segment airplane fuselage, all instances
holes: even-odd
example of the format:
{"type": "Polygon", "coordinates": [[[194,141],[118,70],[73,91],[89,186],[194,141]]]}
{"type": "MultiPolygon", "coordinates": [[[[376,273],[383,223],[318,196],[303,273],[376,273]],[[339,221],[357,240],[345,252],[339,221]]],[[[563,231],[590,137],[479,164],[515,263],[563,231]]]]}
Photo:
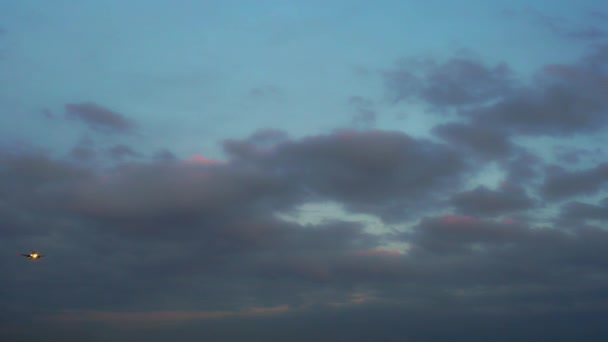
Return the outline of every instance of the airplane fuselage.
{"type": "Polygon", "coordinates": [[[28,254],[22,254],[22,256],[24,256],[28,258],[29,259],[35,260],[40,258],[43,256],[37,252],[34,251],[28,254]]]}

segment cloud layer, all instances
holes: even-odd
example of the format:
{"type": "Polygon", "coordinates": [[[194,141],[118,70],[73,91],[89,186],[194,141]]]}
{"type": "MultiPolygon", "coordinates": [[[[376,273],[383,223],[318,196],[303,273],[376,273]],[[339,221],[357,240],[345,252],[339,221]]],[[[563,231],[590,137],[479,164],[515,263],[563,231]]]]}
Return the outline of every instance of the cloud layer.
{"type": "MultiPolygon", "coordinates": [[[[550,15],[532,15],[552,38],[570,46],[591,42],[580,57],[557,56],[549,49],[541,66],[526,63],[531,73],[501,46],[482,51],[484,58],[465,52],[417,56],[422,47],[401,59],[384,55],[373,62],[357,43],[375,35],[352,26],[337,27],[325,17],[336,4],[326,3],[323,11],[278,6],[267,12],[239,3],[230,36],[217,36],[223,5],[185,13],[177,7],[158,12],[154,20],[169,20],[149,44],[156,46],[172,28],[201,34],[182,51],[177,44],[134,59],[153,68],[100,63],[113,57],[105,50],[138,55],[128,48],[136,33],[122,32],[92,39],[73,57],[108,74],[107,81],[91,76],[100,88],[63,89],[60,96],[39,96],[28,108],[0,120],[5,135],[0,142],[0,296],[0,340],[15,341],[154,341],[179,340],[400,341],[604,341],[608,336],[604,319],[608,313],[608,166],[605,149],[608,120],[608,46],[604,43],[605,12],[591,12],[587,28],[550,15]],[[46,257],[33,261],[19,255],[36,248],[46,257]],[[137,80],[126,86],[110,77],[116,73],[137,80]],[[355,69],[356,77],[340,79],[337,73],[355,69]],[[63,119],[44,109],[57,107],[64,108],[63,119]],[[283,18],[268,30],[266,16],[283,18]],[[307,36],[313,25],[321,31],[333,34],[307,36]],[[280,58],[257,53],[260,45],[280,58]],[[193,23],[210,25],[204,29],[183,18],[188,13],[193,23]],[[274,80],[271,70],[287,70],[274,80]],[[162,116],[130,116],[148,111],[162,116]],[[338,45],[341,58],[328,53],[338,45]],[[87,100],[104,98],[103,105],[87,100]]],[[[390,13],[348,2],[339,14],[344,18],[368,11],[384,20],[390,13]]],[[[0,96],[0,110],[5,114],[29,101],[0,96]]],[[[60,21],[45,21],[31,14],[43,28],[59,25],[60,21]]],[[[125,19],[147,29],[139,14],[125,19]]],[[[453,8],[434,8],[431,13],[445,11],[452,18],[453,8]]],[[[0,36],[4,40],[14,34],[12,28],[0,36]]],[[[484,24],[474,21],[475,32],[484,24]]]]}

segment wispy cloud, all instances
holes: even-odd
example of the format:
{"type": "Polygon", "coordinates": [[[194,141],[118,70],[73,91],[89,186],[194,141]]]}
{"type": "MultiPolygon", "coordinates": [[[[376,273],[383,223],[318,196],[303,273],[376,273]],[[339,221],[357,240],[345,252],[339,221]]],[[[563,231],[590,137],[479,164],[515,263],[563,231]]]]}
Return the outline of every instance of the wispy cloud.
{"type": "Polygon", "coordinates": [[[135,127],[133,123],[127,119],[124,115],[113,111],[92,102],[85,102],[81,103],[71,103],[65,105],[65,116],[70,119],[75,119],[81,121],[91,128],[97,130],[104,132],[126,133],[132,131],[135,127]]]}

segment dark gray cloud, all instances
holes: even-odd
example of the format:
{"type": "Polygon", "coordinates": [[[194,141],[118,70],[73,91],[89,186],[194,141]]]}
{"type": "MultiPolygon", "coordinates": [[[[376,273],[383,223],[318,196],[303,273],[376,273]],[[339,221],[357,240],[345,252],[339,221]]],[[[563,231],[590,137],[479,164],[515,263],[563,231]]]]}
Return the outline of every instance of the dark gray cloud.
{"type": "Polygon", "coordinates": [[[347,210],[376,214],[387,221],[402,218],[422,208],[420,200],[443,194],[457,186],[469,167],[461,154],[443,145],[411,138],[400,132],[372,131],[368,132],[342,131],[327,135],[315,136],[296,141],[289,140],[279,131],[258,131],[246,140],[226,140],[223,147],[232,158],[226,162],[217,162],[206,159],[204,163],[190,162],[166,159],[150,163],[132,163],[120,165],[114,170],[96,178],[81,188],[73,205],[84,215],[99,219],[148,227],[152,232],[159,222],[167,222],[179,218],[184,224],[204,218],[217,217],[224,215],[266,213],[276,210],[287,210],[295,203],[305,200],[333,200],[344,204],[347,210]]]}
{"type": "Polygon", "coordinates": [[[605,221],[608,220],[608,198],[603,199],[599,205],[584,203],[576,201],[565,204],[561,209],[561,216],[566,219],[583,220],[601,220],[605,221]]]}
{"type": "Polygon", "coordinates": [[[79,120],[81,121],[91,128],[105,132],[126,133],[132,131],[136,126],[122,114],[116,112],[92,102],[84,102],[82,103],[70,103],[65,105],[65,114],[67,118],[79,120]]]}
{"type": "Polygon", "coordinates": [[[176,156],[170,151],[166,149],[162,149],[154,153],[153,158],[157,160],[164,161],[176,160],[176,156]]]}
{"type": "Polygon", "coordinates": [[[575,148],[564,146],[555,146],[554,149],[556,157],[560,162],[571,164],[575,164],[580,163],[581,159],[585,160],[590,159],[594,162],[598,162],[601,157],[603,157],[604,153],[603,149],[598,147],[591,149],[579,148],[575,148]]]}
{"type": "Polygon", "coordinates": [[[500,163],[501,167],[506,171],[506,182],[518,186],[528,185],[539,180],[541,173],[541,169],[545,164],[542,158],[530,152],[521,150],[516,153],[508,160],[500,163]]]}
{"type": "Polygon", "coordinates": [[[499,101],[493,104],[470,109],[461,113],[480,124],[507,129],[516,134],[532,134],[565,135],[576,133],[595,132],[605,127],[608,122],[608,100],[605,95],[608,90],[608,76],[605,66],[608,61],[603,51],[606,47],[599,47],[582,59],[579,63],[570,65],[562,64],[548,65],[538,74],[533,84],[505,94],[499,101]]]}
{"type": "Polygon", "coordinates": [[[70,150],[70,156],[77,160],[82,161],[90,161],[95,159],[97,155],[97,152],[93,149],[89,147],[81,146],[76,146],[70,150]]]}
{"type": "Polygon", "coordinates": [[[454,106],[474,104],[504,96],[512,87],[511,72],[506,64],[500,64],[492,67],[471,59],[459,58],[453,58],[440,64],[431,59],[415,62],[405,62],[403,66],[384,73],[385,82],[391,98],[394,102],[416,99],[420,99],[429,104],[437,106],[454,106]]]}
{"type": "Polygon", "coordinates": [[[186,233],[191,230],[193,226],[202,221],[213,223],[213,219],[220,218],[227,215],[244,215],[249,212],[254,212],[259,207],[270,211],[287,206],[296,195],[292,193],[292,185],[285,179],[268,174],[252,168],[192,163],[184,164],[178,161],[160,161],[152,164],[134,163],[120,167],[110,174],[102,176],[83,189],[74,205],[81,214],[94,220],[104,222],[111,226],[122,227],[125,234],[171,235],[173,231],[166,231],[166,224],[176,223],[174,228],[186,233]]]}
{"type": "Polygon", "coordinates": [[[107,150],[107,154],[113,159],[117,160],[121,160],[128,157],[132,157],[131,158],[140,156],[141,155],[137,152],[131,147],[127,145],[123,144],[118,144],[111,147],[107,150]]]}
{"type": "Polygon", "coordinates": [[[380,131],[343,131],[332,134],[306,138],[299,142],[289,142],[279,146],[273,162],[284,172],[290,174],[315,195],[338,201],[357,212],[366,212],[376,214],[388,220],[409,215],[412,210],[421,210],[421,199],[446,192],[458,186],[463,175],[469,171],[468,166],[463,154],[446,146],[423,140],[414,139],[400,132],[380,131]]]}
{"type": "Polygon", "coordinates": [[[491,216],[514,212],[523,211],[533,208],[534,202],[526,193],[523,188],[514,186],[504,186],[498,190],[491,190],[481,186],[473,190],[461,192],[454,195],[450,198],[450,203],[456,207],[458,211],[468,215],[483,216],[491,216]]]}
{"type": "MultiPolygon", "coordinates": [[[[488,295],[502,283],[509,295],[502,299],[512,299],[513,307],[530,304],[551,311],[554,304],[563,307],[569,299],[561,297],[560,293],[570,287],[574,292],[584,293],[586,288],[600,290],[601,286],[593,280],[593,274],[608,264],[608,256],[602,249],[601,244],[607,241],[608,235],[604,229],[589,227],[578,227],[568,232],[547,227],[543,228],[532,228],[521,222],[498,222],[490,220],[480,220],[466,216],[447,215],[439,218],[429,218],[421,221],[412,234],[405,237],[415,245],[410,256],[433,271],[420,280],[435,284],[439,281],[445,281],[453,286],[472,289],[474,281],[481,288],[485,288],[488,295]],[[454,269],[445,273],[435,273],[449,267],[454,269]],[[568,279],[569,276],[580,276],[576,279],[568,279]],[[591,268],[584,271],[583,265],[591,268]]],[[[591,302],[585,302],[590,307],[595,305],[591,302]]],[[[469,296],[475,296],[473,291],[469,296]]]]}
{"type": "Polygon", "coordinates": [[[19,210],[34,209],[38,210],[58,208],[62,206],[63,202],[71,197],[75,188],[90,179],[92,172],[87,169],[75,166],[65,161],[58,161],[43,154],[35,154],[19,155],[0,153],[0,161],[3,165],[0,169],[0,193],[6,206],[17,205],[19,210]]]}
{"type": "Polygon", "coordinates": [[[567,171],[562,168],[554,168],[549,171],[541,188],[541,194],[546,198],[552,200],[562,199],[579,195],[589,195],[594,194],[600,191],[608,181],[608,163],[603,163],[591,168],[573,171],[567,171]]]}
{"type": "MultiPolygon", "coordinates": [[[[17,256],[0,259],[1,303],[0,338],[27,337],[36,340],[52,335],[62,339],[114,340],[163,340],[178,333],[185,340],[199,340],[202,336],[223,340],[241,340],[252,336],[270,339],[393,340],[502,340],[577,339],[584,333],[589,341],[608,336],[604,325],[594,324],[608,314],[605,303],[608,299],[606,203],[569,202],[556,214],[531,210],[552,202],[601,192],[608,179],[607,169],[600,155],[587,156],[585,163],[598,160],[597,166],[571,170],[562,165],[547,166],[541,157],[511,142],[515,135],[532,133],[559,134],[593,131],[602,123],[605,51],[598,49],[574,65],[548,67],[526,88],[515,85],[507,68],[457,58],[441,64],[426,60],[414,83],[391,84],[402,100],[419,98],[435,107],[452,107],[470,121],[443,124],[431,129],[443,142],[415,138],[399,131],[345,130],[293,139],[286,132],[269,128],[258,130],[246,138],[224,140],[225,161],[198,156],[185,160],[164,149],[151,159],[137,158],[135,147],[114,144],[111,164],[83,163],[95,144],[84,139],[72,149],[72,161],[60,160],[47,151],[27,149],[0,153],[0,250],[15,252],[39,249],[48,256],[35,263],[17,256]],[[374,214],[383,225],[381,230],[350,218],[325,218],[299,211],[301,204],[336,202],[348,214],[374,214]],[[485,166],[494,164],[506,175],[496,190],[470,184],[485,166]],[[559,325],[549,332],[530,321],[559,325]],[[290,220],[280,214],[299,214],[303,222],[290,220]],[[399,337],[389,328],[387,322],[400,327],[399,337]],[[532,107],[543,112],[530,118],[532,107]]],[[[123,132],[133,130],[132,124],[119,114],[86,104],[80,111],[105,113],[92,115],[72,114],[95,129],[123,132]]],[[[356,110],[373,109],[372,101],[356,96],[349,102],[356,110]]],[[[565,158],[590,148],[558,150],[565,158]]]]}
{"type": "Polygon", "coordinates": [[[519,224],[502,223],[480,220],[470,216],[447,215],[439,218],[429,218],[425,219],[416,227],[415,232],[412,236],[417,248],[419,248],[423,251],[441,254],[446,253],[456,253],[475,252],[475,247],[484,248],[488,246],[501,245],[520,240],[524,238],[528,230],[519,224]]]}
{"type": "Polygon", "coordinates": [[[88,137],[83,137],[70,151],[70,156],[75,160],[82,162],[88,162],[92,161],[97,157],[97,153],[94,141],[88,137]]]}
{"type": "MultiPolygon", "coordinates": [[[[430,59],[404,62],[404,66],[385,73],[385,81],[389,97],[396,102],[404,100],[418,100],[430,105],[439,113],[458,105],[458,114],[471,120],[470,125],[480,132],[484,126],[486,131],[495,131],[498,137],[507,140],[504,134],[527,135],[541,134],[548,135],[569,135],[579,133],[597,132],[608,125],[608,99],[605,95],[608,90],[608,75],[606,67],[608,60],[608,47],[604,44],[598,44],[576,63],[547,65],[537,72],[533,81],[528,84],[515,83],[508,67],[502,64],[494,67],[488,67],[474,60],[462,58],[454,58],[441,65],[430,59]]],[[[458,128],[449,124],[438,128],[444,136],[469,143],[473,138],[465,137],[464,126],[460,123],[458,128]]]]}
{"type": "MultiPolygon", "coordinates": [[[[420,321],[403,330],[399,340],[441,339],[447,336],[493,336],[490,330],[481,333],[477,327],[480,316],[511,325],[510,337],[528,339],[530,326],[520,317],[523,312],[548,322],[561,322],[559,318],[603,317],[608,283],[601,275],[608,265],[608,233],[603,229],[584,226],[538,228],[516,220],[497,221],[494,215],[528,209],[531,202],[522,189],[462,191],[458,179],[470,171],[463,155],[441,144],[415,139],[398,132],[375,131],[363,132],[344,131],[292,140],[279,131],[263,130],[243,140],[226,141],[224,147],[231,157],[225,161],[194,162],[175,158],[119,163],[112,168],[95,169],[51,158],[43,154],[4,154],[0,171],[1,249],[18,251],[39,248],[48,256],[36,264],[16,257],[0,259],[3,288],[0,298],[8,315],[0,315],[3,336],[88,336],[90,340],[162,339],[178,332],[185,340],[201,338],[199,327],[210,327],[218,339],[239,339],[241,328],[256,336],[285,337],[302,330],[302,341],[316,336],[366,340],[372,336],[395,336],[383,333],[384,321],[418,316],[420,321]],[[488,219],[448,214],[421,218],[410,232],[370,234],[359,221],[329,220],[308,224],[289,222],[274,216],[312,200],[334,200],[349,209],[383,215],[394,205],[404,211],[427,205],[436,210],[442,208],[441,201],[434,202],[439,194],[449,197],[459,211],[488,219]],[[408,253],[393,250],[383,244],[397,239],[410,245],[408,253]],[[368,325],[358,334],[343,329],[355,319],[368,325]],[[425,321],[444,322],[440,333],[425,321]],[[330,325],[324,326],[325,317],[332,317],[330,325]]],[[[602,328],[573,322],[559,331],[569,337],[588,329],[602,337],[602,328]]],[[[550,336],[539,330],[533,336],[550,336]]]]}
{"type": "Polygon", "coordinates": [[[494,127],[490,127],[460,123],[446,123],[434,127],[433,132],[450,143],[458,146],[462,146],[470,152],[477,154],[483,158],[496,158],[507,157],[511,154],[513,147],[506,132],[494,127]]]}
{"type": "Polygon", "coordinates": [[[13,334],[7,336],[19,341],[29,338],[33,341],[44,341],[45,336],[59,336],[60,340],[77,340],[85,336],[88,341],[141,341],[160,342],[174,339],[177,334],[182,342],[199,341],[202,336],[211,336],[218,341],[247,341],[254,337],[270,341],[283,341],[339,340],[359,342],[376,340],[389,342],[410,341],[446,341],[456,337],[473,342],[491,341],[506,342],[515,340],[522,341],[536,341],[546,339],[559,342],[573,341],[583,336],[589,341],[602,341],[608,332],[600,317],[603,311],[588,313],[562,313],[542,314],[525,310],[516,314],[503,314],[496,312],[470,312],[466,310],[466,303],[451,303],[450,309],[440,313],[424,308],[404,310],[397,304],[384,303],[351,308],[320,308],[282,315],[261,315],[257,317],[227,317],[222,319],[192,320],[167,324],[133,322],[130,327],[101,322],[79,322],[75,324],[38,324],[37,330],[12,328],[13,334]]]}
{"type": "MultiPolygon", "coordinates": [[[[464,216],[447,215],[422,220],[411,235],[403,236],[414,246],[409,255],[374,252],[375,238],[362,232],[359,226],[343,223],[302,226],[276,221],[253,226],[266,231],[274,239],[237,249],[226,247],[231,238],[250,235],[252,223],[246,223],[222,244],[218,241],[200,246],[206,240],[201,237],[190,242],[151,244],[141,240],[136,242],[97,237],[92,241],[111,250],[112,254],[80,248],[83,253],[78,261],[70,260],[68,250],[41,274],[29,273],[30,278],[47,287],[46,294],[36,291],[19,304],[26,306],[43,303],[45,308],[61,307],[63,312],[47,311],[37,319],[43,323],[46,317],[54,318],[53,327],[93,325],[95,337],[126,329],[143,336],[160,331],[198,335],[192,326],[215,326],[219,336],[230,336],[230,330],[216,328],[229,323],[239,328],[247,322],[258,327],[255,334],[289,336],[294,330],[280,332],[276,322],[309,319],[308,336],[325,336],[316,319],[331,315],[332,333],[339,337],[350,333],[334,325],[352,321],[356,317],[380,328],[385,317],[402,320],[404,316],[425,317],[422,324],[405,329],[402,336],[412,339],[433,336],[432,329],[423,323],[427,319],[439,320],[446,319],[437,338],[457,331],[459,336],[479,336],[477,315],[492,317],[489,321],[511,322],[519,335],[526,336],[524,321],[510,321],[523,313],[553,323],[555,315],[574,318],[597,318],[606,313],[600,301],[606,298],[606,280],[597,276],[608,264],[604,246],[608,238],[604,230],[588,228],[566,233],[551,229],[533,229],[520,223],[510,224],[478,220],[464,216]],[[247,302],[258,308],[275,308],[276,314],[233,314],[231,309],[247,302]],[[156,310],[159,302],[175,309],[164,312],[156,310]],[[455,320],[467,327],[458,329],[447,323],[455,320]],[[150,330],[138,329],[138,324],[157,327],[150,330]],[[52,277],[65,274],[68,267],[73,277],[52,277]],[[260,322],[268,322],[268,329],[259,328],[260,322]],[[69,303],[79,303],[84,311],[80,313],[77,307],[69,303]]],[[[579,322],[565,330],[573,334],[590,327],[579,322]]],[[[16,318],[14,328],[24,327],[23,319],[16,318]]],[[[14,282],[9,282],[8,292],[17,291],[14,282]]],[[[18,303],[13,299],[7,302],[13,309],[18,303]]],[[[594,327],[595,333],[603,337],[603,330],[594,327]]],[[[18,277],[23,278],[24,272],[16,267],[18,277]]],[[[548,336],[538,330],[538,336],[548,336]]],[[[366,327],[362,333],[370,333],[366,327]]]]}

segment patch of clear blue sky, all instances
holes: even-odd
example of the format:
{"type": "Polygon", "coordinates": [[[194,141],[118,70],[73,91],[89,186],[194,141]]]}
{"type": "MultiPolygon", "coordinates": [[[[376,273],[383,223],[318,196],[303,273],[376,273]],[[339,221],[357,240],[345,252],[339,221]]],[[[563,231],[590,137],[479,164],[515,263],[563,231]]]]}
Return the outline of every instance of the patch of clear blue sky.
{"type": "MultiPolygon", "coordinates": [[[[414,56],[447,58],[460,49],[467,49],[489,64],[505,61],[524,77],[543,64],[574,60],[585,47],[557,36],[543,24],[543,17],[565,20],[571,26],[586,25],[586,13],[603,7],[602,1],[412,1],[305,0],[297,1],[261,0],[257,1],[85,0],[45,1],[1,0],[0,5],[0,26],[6,31],[0,38],[2,57],[0,61],[0,142],[27,141],[59,151],[68,151],[85,133],[73,123],[44,120],[39,112],[45,107],[61,116],[64,103],[92,101],[125,114],[139,123],[140,135],[128,138],[111,138],[132,144],[146,154],[163,147],[183,155],[201,153],[214,157],[222,156],[216,143],[226,138],[241,138],[258,128],[271,127],[285,129],[294,136],[319,133],[350,125],[353,109],[347,105],[350,96],[361,96],[375,101],[379,128],[402,129],[414,135],[422,134],[435,122],[418,108],[396,107],[384,103],[380,72],[392,67],[400,58],[414,56]],[[394,114],[401,111],[412,112],[408,120],[396,120],[394,114]],[[262,89],[261,96],[252,96],[252,89],[262,89]]],[[[110,143],[109,139],[92,134],[98,144],[110,143]]]]}

